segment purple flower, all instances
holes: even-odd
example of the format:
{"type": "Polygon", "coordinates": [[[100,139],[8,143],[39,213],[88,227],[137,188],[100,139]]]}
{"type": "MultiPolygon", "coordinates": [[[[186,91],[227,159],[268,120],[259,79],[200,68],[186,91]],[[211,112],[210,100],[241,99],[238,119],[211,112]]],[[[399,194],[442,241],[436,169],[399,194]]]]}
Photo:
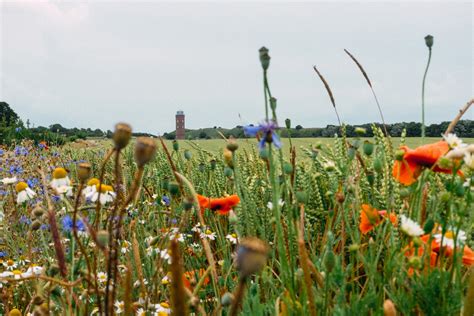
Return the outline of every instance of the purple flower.
{"type": "Polygon", "coordinates": [[[168,196],[164,195],[163,196],[161,201],[165,206],[169,206],[170,204],[170,198],[168,196]]]}
{"type": "MultiPolygon", "coordinates": [[[[65,215],[62,220],[63,230],[67,232],[71,231],[73,228],[73,220],[69,215],[65,215]]],[[[83,222],[79,219],[76,219],[76,229],[79,231],[85,231],[85,226],[83,222]]]]}
{"type": "Polygon", "coordinates": [[[259,148],[262,149],[265,147],[266,142],[274,144],[276,148],[281,148],[282,144],[276,131],[278,129],[278,125],[272,120],[267,121],[262,121],[259,125],[255,126],[252,125],[244,126],[244,131],[245,135],[250,136],[255,136],[260,133],[261,135],[261,139],[259,143],[259,148]]]}

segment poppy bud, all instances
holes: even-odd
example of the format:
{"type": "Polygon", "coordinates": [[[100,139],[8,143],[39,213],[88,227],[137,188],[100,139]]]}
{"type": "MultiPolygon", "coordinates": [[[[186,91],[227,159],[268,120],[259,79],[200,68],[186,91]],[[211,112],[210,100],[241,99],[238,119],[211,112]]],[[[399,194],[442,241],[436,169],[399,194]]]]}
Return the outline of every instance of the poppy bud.
{"type": "Polygon", "coordinates": [[[405,151],[400,149],[396,151],[395,154],[395,159],[399,161],[402,161],[404,157],[405,153],[405,151]]]}
{"type": "Polygon", "coordinates": [[[360,245],[356,244],[351,244],[349,247],[349,251],[351,252],[355,252],[359,250],[360,249],[360,245]]]}
{"type": "Polygon", "coordinates": [[[394,303],[389,299],[388,299],[384,301],[383,306],[384,316],[396,316],[397,314],[397,312],[394,303]]]}
{"type": "Polygon", "coordinates": [[[92,168],[91,164],[87,163],[79,163],[77,169],[77,173],[78,177],[81,182],[85,182],[86,180],[90,178],[92,172],[92,168]]]}
{"type": "Polygon", "coordinates": [[[432,48],[434,39],[432,35],[428,35],[424,37],[426,46],[430,49],[432,48]]]}
{"type": "Polygon", "coordinates": [[[364,153],[368,156],[372,155],[374,149],[374,145],[372,143],[368,141],[364,141],[363,148],[364,153]]]}
{"type": "Polygon", "coordinates": [[[365,135],[366,133],[366,129],[361,127],[356,127],[355,130],[356,135],[360,137],[361,136],[365,135]]]}
{"type": "Polygon", "coordinates": [[[286,162],[285,162],[283,166],[284,172],[289,175],[290,174],[293,172],[293,167],[290,163],[286,162]]]}
{"type": "Polygon", "coordinates": [[[129,124],[125,123],[119,123],[115,125],[115,130],[113,136],[113,140],[115,144],[115,148],[118,149],[122,149],[127,146],[131,138],[132,130],[131,126],[129,124]]]}
{"type": "Polygon", "coordinates": [[[417,256],[414,256],[410,258],[408,262],[410,267],[414,268],[415,269],[420,269],[422,265],[421,258],[417,256]]]}
{"type": "Polygon", "coordinates": [[[267,149],[266,148],[262,148],[259,152],[259,155],[262,160],[267,160],[269,156],[269,153],[267,149]]]}
{"type": "Polygon", "coordinates": [[[296,197],[297,202],[301,204],[305,204],[307,202],[308,198],[308,196],[306,192],[302,191],[297,191],[295,195],[296,197]]]}
{"type": "Polygon", "coordinates": [[[190,160],[192,157],[192,153],[191,151],[186,149],[184,152],[184,157],[186,160],[190,160]]]}
{"type": "Polygon", "coordinates": [[[429,218],[425,223],[425,224],[423,228],[424,232],[427,234],[431,233],[432,229],[433,230],[435,223],[433,219],[429,218]]]}
{"type": "Polygon", "coordinates": [[[344,202],[345,198],[344,194],[342,194],[344,193],[340,191],[336,193],[336,200],[337,202],[342,204],[344,202]]]}
{"type": "Polygon", "coordinates": [[[238,148],[239,147],[235,139],[236,138],[230,137],[228,141],[227,146],[226,146],[229,151],[232,152],[236,151],[238,148]]]}
{"type": "Polygon", "coordinates": [[[413,243],[415,247],[419,247],[422,246],[423,242],[422,241],[419,237],[414,237],[413,239],[413,243]]]}
{"type": "Polygon", "coordinates": [[[175,195],[179,193],[179,184],[177,182],[171,181],[173,182],[169,182],[168,187],[168,191],[173,195],[175,195]]]}
{"type": "Polygon", "coordinates": [[[226,149],[224,149],[224,153],[223,155],[225,163],[230,167],[233,168],[233,161],[232,152],[230,150],[226,149]]]}
{"type": "Polygon", "coordinates": [[[324,264],[327,272],[330,273],[333,269],[336,263],[336,258],[334,252],[331,250],[329,250],[324,258],[324,264]]]}
{"type": "Polygon", "coordinates": [[[381,173],[383,170],[383,165],[381,159],[377,158],[375,158],[373,164],[374,169],[377,173],[381,173]]]}
{"type": "Polygon", "coordinates": [[[108,231],[104,230],[99,230],[97,233],[97,242],[99,245],[99,246],[103,248],[107,246],[109,241],[109,235],[108,231]]]}
{"type": "Polygon", "coordinates": [[[410,191],[407,189],[404,188],[400,190],[400,196],[401,198],[405,198],[409,196],[410,195],[410,191]]]}
{"type": "Polygon", "coordinates": [[[270,108],[273,110],[271,111],[275,111],[277,106],[277,99],[273,97],[271,97],[270,100],[270,108]]]}
{"type": "Polygon", "coordinates": [[[190,211],[194,205],[194,201],[191,197],[184,199],[183,206],[185,211],[190,211]]]}
{"type": "Polygon", "coordinates": [[[268,54],[269,50],[265,47],[261,47],[263,48],[260,48],[259,53],[260,61],[263,69],[266,70],[268,69],[270,61],[270,57],[268,54]]]}
{"type": "Polygon", "coordinates": [[[291,127],[291,121],[288,117],[286,120],[285,118],[285,125],[287,129],[290,129],[291,127]]]}
{"type": "Polygon", "coordinates": [[[234,297],[232,293],[226,292],[221,298],[221,305],[225,307],[230,306],[232,303],[234,299],[234,297]]]}
{"type": "Polygon", "coordinates": [[[451,196],[449,192],[443,192],[440,197],[441,201],[445,203],[449,202],[451,198],[451,196]]]}
{"type": "Polygon", "coordinates": [[[369,171],[368,173],[367,171],[367,179],[370,185],[373,186],[375,179],[374,173],[369,171]]]}
{"type": "Polygon", "coordinates": [[[173,140],[172,145],[174,151],[178,151],[179,149],[179,143],[175,140],[173,140]]]}
{"type": "Polygon", "coordinates": [[[152,160],[156,152],[157,147],[155,142],[152,138],[148,137],[138,137],[135,146],[135,160],[138,166],[142,167],[151,160],[152,160]]]}
{"type": "Polygon", "coordinates": [[[268,247],[267,243],[255,237],[247,237],[242,240],[239,245],[237,250],[236,265],[241,277],[245,278],[259,271],[263,268],[267,261],[268,247]]]}
{"type": "Polygon", "coordinates": [[[442,169],[446,169],[449,170],[453,169],[454,165],[452,160],[448,158],[444,157],[441,157],[438,161],[438,166],[442,168],[442,169]]]}
{"type": "Polygon", "coordinates": [[[224,169],[224,175],[227,177],[231,177],[233,174],[233,170],[230,168],[226,166],[224,169]]]}

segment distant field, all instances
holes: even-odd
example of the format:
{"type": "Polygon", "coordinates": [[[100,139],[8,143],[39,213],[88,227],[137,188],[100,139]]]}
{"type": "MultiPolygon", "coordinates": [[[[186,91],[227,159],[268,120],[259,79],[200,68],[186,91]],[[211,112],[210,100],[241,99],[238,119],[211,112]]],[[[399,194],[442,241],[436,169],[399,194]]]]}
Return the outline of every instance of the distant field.
{"type": "MultiPolygon", "coordinates": [[[[217,152],[222,150],[225,146],[225,140],[221,139],[213,139],[209,140],[195,140],[191,141],[185,140],[179,141],[180,148],[193,150],[193,144],[198,146],[203,149],[212,152],[217,152]]],[[[297,149],[299,155],[302,147],[307,147],[314,146],[318,144],[331,145],[335,138],[296,138],[292,139],[292,143],[297,149]]],[[[256,146],[257,142],[256,139],[238,139],[237,142],[243,148],[251,149],[251,148],[256,146]]],[[[410,147],[416,147],[422,145],[423,143],[421,138],[406,138],[406,144],[410,147]]],[[[425,138],[424,143],[431,143],[440,140],[440,138],[425,138]]],[[[391,138],[396,147],[400,144],[400,138],[391,138]]],[[[283,139],[283,146],[288,148],[289,144],[288,139],[283,139]]],[[[462,139],[468,143],[474,143],[474,138],[462,139]]],[[[167,144],[171,149],[172,141],[166,141],[167,144]]],[[[364,138],[369,140],[370,138],[364,138]]]]}

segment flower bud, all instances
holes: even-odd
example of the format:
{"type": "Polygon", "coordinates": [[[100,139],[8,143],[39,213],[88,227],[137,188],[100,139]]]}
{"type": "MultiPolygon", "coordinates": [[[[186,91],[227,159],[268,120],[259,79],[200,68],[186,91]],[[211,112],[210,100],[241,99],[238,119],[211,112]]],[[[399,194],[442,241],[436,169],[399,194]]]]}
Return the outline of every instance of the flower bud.
{"type": "Polygon", "coordinates": [[[422,265],[422,263],[421,258],[417,256],[414,256],[410,258],[408,262],[410,267],[411,267],[415,269],[420,269],[422,265]]]}
{"type": "Polygon", "coordinates": [[[331,250],[329,250],[324,258],[324,264],[327,272],[330,273],[333,269],[336,263],[336,258],[334,252],[331,250]]]}
{"type": "Polygon", "coordinates": [[[22,314],[20,310],[15,308],[13,309],[11,309],[8,315],[9,316],[22,316],[22,314]]]}
{"type": "Polygon", "coordinates": [[[286,162],[283,165],[283,169],[285,173],[289,175],[290,174],[293,172],[293,167],[290,163],[286,162]]]}
{"type": "Polygon", "coordinates": [[[453,169],[454,165],[453,161],[450,159],[446,157],[441,157],[438,161],[438,166],[442,168],[443,169],[449,170],[453,169]]]}
{"type": "Polygon", "coordinates": [[[435,223],[433,219],[432,218],[428,218],[423,228],[424,232],[427,234],[431,233],[434,227],[435,223]]]}
{"type": "Polygon", "coordinates": [[[285,125],[287,129],[290,129],[291,127],[291,120],[288,118],[286,118],[285,121],[285,125]]]}
{"type": "Polygon", "coordinates": [[[223,157],[225,162],[229,167],[233,168],[233,161],[232,152],[226,148],[227,149],[224,149],[223,157]]]}
{"type": "Polygon", "coordinates": [[[79,163],[77,167],[77,174],[80,181],[83,182],[87,181],[91,176],[92,171],[92,167],[91,164],[87,163],[79,163]]]}
{"type": "Polygon", "coordinates": [[[267,160],[269,156],[269,153],[267,149],[266,148],[262,148],[259,152],[259,155],[262,160],[267,160]]]}
{"type": "Polygon", "coordinates": [[[179,149],[179,143],[175,140],[173,140],[172,145],[174,151],[178,151],[179,149]]]}
{"type": "Polygon", "coordinates": [[[152,160],[156,152],[157,147],[155,142],[152,138],[148,137],[138,137],[135,146],[135,158],[136,162],[139,167],[142,167],[151,160],[152,160]]]}
{"type": "Polygon", "coordinates": [[[115,130],[113,136],[113,140],[115,144],[115,148],[118,149],[122,149],[126,147],[131,139],[132,129],[130,125],[126,123],[119,123],[115,125],[115,130]]]}
{"type": "Polygon", "coordinates": [[[233,169],[231,168],[226,166],[224,169],[224,175],[227,177],[231,177],[233,174],[233,169]]]}
{"type": "Polygon", "coordinates": [[[355,130],[356,135],[360,137],[365,135],[366,133],[366,129],[361,127],[356,127],[355,130]]]}
{"type": "Polygon", "coordinates": [[[351,244],[349,247],[349,251],[351,252],[355,252],[359,250],[360,249],[360,245],[358,244],[351,244]]]}
{"type": "Polygon", "coordinates": [[[275,111],[277,106],[277,99],[273,97],[271,97],[270,100],[270,108],[273,110],[271,111],[275,111]]]}
{"type": "Polygon", "coordinates": [[[432,35],[428,35],[424,37],[426,46],[430,49],[432,48],[434,39],[432,35]]]}
{"type": "Polygon", "coordinates": [[[236,138],[230,137],[227,144],[226,148],[231,152],[235,152],[238,148],[239,147],[235,139],[236,138]]]}
{"type": "Polygon", "coordinates": [[[365,155],[369,156],[372,155],[374,149],[374,145],[370,142],[368,141],[364,141],[363,146],[363,150],[365,154],[365,155]]]}
{"type": "Polygon", "coordinates": [[[396,316],[397,314],[397,312],[394,303],[389,299],[388,299],[384,301],[383,306],[384,316],[396,316]]]}
{"type": "Polygon", "coordinates": [[[259,53],[260,61],[263,69],[266,70],[268,69],[270,61],[270,56],[268,55],[268,51],[269,51],[266,47],[262,47],[261,49],[260,47],[259,53]]]}
{"type": "Polygon", "coordinates": [[[374,169],[377,173],[381,173],[383,170],[383,165],[381,159],[377,158],[375,158],[373,164],[374,169]]]}
{"type": "Polygon", "coordinates": [[[395,154],[395,159],[398,161],[402,161],[404,157],[405,153],[405,151],[400,149],[396,151],[395,154]]]}
{"type": "Polygon", "coordinates": [[[297,191],[295,195],[296,197],[296,199],[299,204],[303,204],[307,203],[308,197],[307,193],[303,191],[297,191]]]}
{"type": "Polygon", "coordinates": [[[99,230],[97,233],[97,243],[98,243],[100,247],[104,248],[108,245],[109,239],[109,235],[108,231],[104,230],[99,230]]]}
{"type": "Polygon", "coordinates": [[[168,191],[173,195],[175,195],[179,193],[179,184],[177,182],[173,181],[171,181],[170,183],[169,181],[168,187],[168,191]]]}
{"type": "Polygon", "coordinates": [[[239,245],[237,250],[236,265],[241,277],[245,278],[259,271],[263,268],[266,263],[269,249],[267,243],[255,237],[247,237],[242,240],[239,245]]]}
{"type": "Polygon", "coordinates": [[[422,241],[419,237],[414,237],[413,239],[413,243],[415,247],[419,247],[422,246],[423,242],[422,241]]]}
{"type": "Polygon", "coordinates": [[[226,292],[221,298],[221,305],[224,307],[230,306],[232,303],[234,299],[234,297],[232,293],[226,292]]]}
{"type": "Polygon", "coordinates": [[[368,173],[367,171],[367,179],[370,185],[372,186],[374,184],[375,178],[374,173],[369,171],[368,173]]]}
{"type": "Polygon", "coordinates": [[[190,160],[192,157],[192,153],[191,151],[186,149],[184,152],[184,157],[186,160],[190,160]]]}

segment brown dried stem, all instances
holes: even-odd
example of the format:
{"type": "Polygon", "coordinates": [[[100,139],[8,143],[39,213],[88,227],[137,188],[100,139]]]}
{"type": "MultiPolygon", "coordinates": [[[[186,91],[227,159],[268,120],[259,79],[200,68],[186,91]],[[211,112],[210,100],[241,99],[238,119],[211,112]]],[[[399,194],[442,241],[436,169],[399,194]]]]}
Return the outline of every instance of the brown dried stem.
{"type": "Polygon", "coordinates": [[[449,125],[447,129],[444,134],[446,135],[450,133],[454,130],[454,128],[464,114],[470,107],[474,102],[474,99],[470,99],[464,106],[464,107],[460,109],[458,113],[451,123],[449,125]]]}

